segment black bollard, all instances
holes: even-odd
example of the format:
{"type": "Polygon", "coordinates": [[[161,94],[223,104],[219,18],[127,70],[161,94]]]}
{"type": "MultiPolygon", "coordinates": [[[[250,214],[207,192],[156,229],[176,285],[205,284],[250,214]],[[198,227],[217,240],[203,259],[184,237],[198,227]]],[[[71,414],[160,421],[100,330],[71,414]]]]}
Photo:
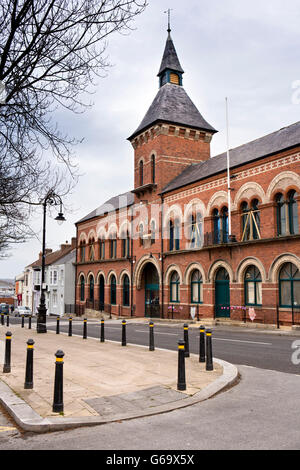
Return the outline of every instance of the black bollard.
{"type": "Polygon", "coordinates": [[[102,317],[101,322],[100,338],[101,343],[102,342],[106,341],[105,340],[104,325],[104,320],[102,317]]]}
{"type": "Polygon", "coordinates": [[[213,364],[212,345],[212,339],[211,337],[212,333],[211,329],[207,329],[206,332],[206,370],[208,371],[212,371],[213,369],[213,364]]]}
{"type": "Polygon", "coordinates": [[[154,343],[154,323],[151,321],[149,324],[149,349],[150,351],[154,351],[155,350],[154,343]]]}
{"type": "Polygon", "coordinates": [[[10,373],[11,371],[11,339],[12,333],[8,331],[6,334],[5,353],[5,357],[3,369],[3,373],[10,373]]]}
{"type": "Polygon", "coordinates": [[[57,412],[59,413],[63,412],[64,408],[63,401],[63,367],[64,361],[63,363],[64,352],[60,350],[58,350],[55,355],[56,356],[55,369],[55,374],[54,393],[53,406],[52,408],[53,412],[57,412]]]}
{"type": "Polygon", "coordinates": [[[200,332],[199,349],[199,362],[205,362],[205,327],[201,325],[199,330],[200,332]]]}
{"type": "Polygon", "coordinates": [[[56,332],[56,334],[60,334],[60,318],[61,317],[57,316],[56,332]]]}
{"type": "Polygon", "coordinates": [[[34,341],[30,338],[27,342],[27,352],[26,367],[25,378],[24,389],[32,389],[33,387],[33,359],[34,341]]]}
{"type": "Polygon", "coordinates": [[[21,327],[24,328],[24,315],[22,315],[21,320],[21,327]]]}
{"type": "Polygon", "coordinates": [[[4,313],[1,313],[1,325],[4,325],[4,313]]]}
{"type": "Polygon", "coordinates": [[[87,339],[87,319],[85,318],[83,322],[83,339],[87,339]]]}
{"type": "Polygon", "coordinates": [[[28,329],[31,329],[32,317],[32,315],[30,315],[28,321],[28,329]]]}
{"type": "Polygon", "coordinates": [[[179,339],[178,344],[178,375],[177,390],[181,391],[186,390],[185,366],[185,341],[179,339]]]}
{"type": "Polygon", "coordinates": [[[72,317],[69,317],[69,325],[68,336],[72,336],[72,317]]]}
{"type": "Polygon", "coordinates": [[[126,346],[126,320],[123,320],[122,323],[122,346],[126,346]]]}
{"type": "Polygon", "coordinates": [[[190,356],[189,351],[189,343],[188,328],[188,324],[184,324],[184,333],[185,349],[185,357],[189,357],[190,356]]]}
{"type": "Polygon", "coordinates": [[[6,326],[9,326],[9,315],[7,315],[6,321],[7,319],[6,326]]]}

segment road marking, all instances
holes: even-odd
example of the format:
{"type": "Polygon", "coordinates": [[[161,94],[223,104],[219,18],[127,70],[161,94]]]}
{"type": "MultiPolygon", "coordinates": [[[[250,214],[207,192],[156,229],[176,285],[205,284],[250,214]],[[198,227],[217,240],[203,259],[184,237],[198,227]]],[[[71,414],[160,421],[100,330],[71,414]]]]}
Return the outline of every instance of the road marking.
{"type": "MultiPolygon", "coordinates": [[[[180,334],[178,333],[179,334],[170,333],[158,332],[156,330],[154,334],[157,335],[161,334],[162,335],[168,335],[177,336],[180,334]]],[[[148,330],[133,330],[136,332],[144,332],[148,333],[150,331],[148,330]]]]}
{"type": "Polygon", "coordinates": [[[243,340],[230,339],[220,338],[213,337],[213,340],[227,341],[232,342],[237,342],[253,344],[270,345],[272,345],[272,343],[260,342],[251,341],[243,340]]]}
{"type": "Polygon", "coordinates": [[[17,429],[15,427],[1,426],[0,427],[0,432],[5,432],[15,430],[17,429]]]}

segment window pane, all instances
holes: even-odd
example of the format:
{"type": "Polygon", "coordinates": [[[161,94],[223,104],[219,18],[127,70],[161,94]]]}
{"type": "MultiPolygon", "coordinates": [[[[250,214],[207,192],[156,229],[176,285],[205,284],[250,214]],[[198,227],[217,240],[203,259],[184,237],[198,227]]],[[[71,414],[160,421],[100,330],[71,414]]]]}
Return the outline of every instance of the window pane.
{"type": "Polygon", "coordinates": [[[199,302],[199,296],[198,283],[192,283],[192,302],[199,302]]]}
{"type": "Polygon", "coordinates": [[[262,305],[262,284],[261,282],[257,282],[256,285],[256,302],[258,305],[262,305]]]}
{"type": "Polygon", "coordinates": [[[177,285],[176,283],[172,283],[171,286],[171,301],[175,301],[179,300],[177,298],[177,285]]]}
{"type": "Polygon", "coordinates": [[[280,293],[281,305],[291,306],[291,282],[289,281],[281,281],[280,284],[280,293]]]}
{"type": "Polygon", "coordinates": [[[247,303],[251,304],[255,304],[255,283],[253,282],[248,282],[246,283],[247,287],[247,303]]]}
{"type": "Polygon", "coordinates": [[[280,272],[280,279],[290,279],[291,277],[291,272],[292,270],[291,263],[287,263],[285,264],[284,264],[280,272]]]}
{"type": "Polygon", "coordinates": [[[300,281],[294,281],[293,284],[294,293],[293,291],[294,297],[294,306],[300,306],[300,281]]]}

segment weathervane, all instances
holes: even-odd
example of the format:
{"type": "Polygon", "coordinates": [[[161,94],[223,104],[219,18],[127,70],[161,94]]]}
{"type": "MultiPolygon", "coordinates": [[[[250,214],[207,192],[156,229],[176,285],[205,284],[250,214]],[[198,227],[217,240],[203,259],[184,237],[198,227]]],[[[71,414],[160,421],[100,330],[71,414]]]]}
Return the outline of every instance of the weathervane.
{"type": "Polygon", "coordinates": [[[165,11],[164,12],[164,13],[168,13],[168,30],[167,30],[170,35],[171,30],[170,25],[170,12],[174,9],[169,9],[165,11]]]}

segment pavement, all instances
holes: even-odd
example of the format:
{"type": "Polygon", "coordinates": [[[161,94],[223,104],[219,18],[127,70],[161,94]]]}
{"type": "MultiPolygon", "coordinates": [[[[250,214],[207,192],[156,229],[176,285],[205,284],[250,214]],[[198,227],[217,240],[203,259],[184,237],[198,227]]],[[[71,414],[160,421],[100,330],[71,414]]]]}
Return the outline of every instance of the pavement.
{"type": "Polygon", "coordinates": [[[40,433],[108,423],[160,414],[189,406],[207,399],[237,382],[238,372],[235,366],[223,360],[213,358],[213,371],[206,371],[204,363],[199,363],[198,355],[191,354],[185,361],[187,387],[185,391],[177,391],[178,352],[156,348],[151,352],[148,347],[129,344],[121,347],[121,342],[110,341],[100,342],[100,322],[95,322],[99,324],[99,335],[98,339],[73,335],[72,337],[62,333],[58,334],[49,330],[46,334],[37,333],[34,324],[32,329],[22,328],[20,324],[5,326],[0,325],[0,403],[15,421],[22,430],[40,433]],[[58,349],[64,351],[63,368],[63,412],[55,414],[52,410],[54,396],[55,354],[58,349]],[[27,347],[28,339],[34,339],[33,389],[24,389],[27,347]],[[11,372],[3,373],[5,337],[7,331],[12,332],[11,347],[11,372]]]}

